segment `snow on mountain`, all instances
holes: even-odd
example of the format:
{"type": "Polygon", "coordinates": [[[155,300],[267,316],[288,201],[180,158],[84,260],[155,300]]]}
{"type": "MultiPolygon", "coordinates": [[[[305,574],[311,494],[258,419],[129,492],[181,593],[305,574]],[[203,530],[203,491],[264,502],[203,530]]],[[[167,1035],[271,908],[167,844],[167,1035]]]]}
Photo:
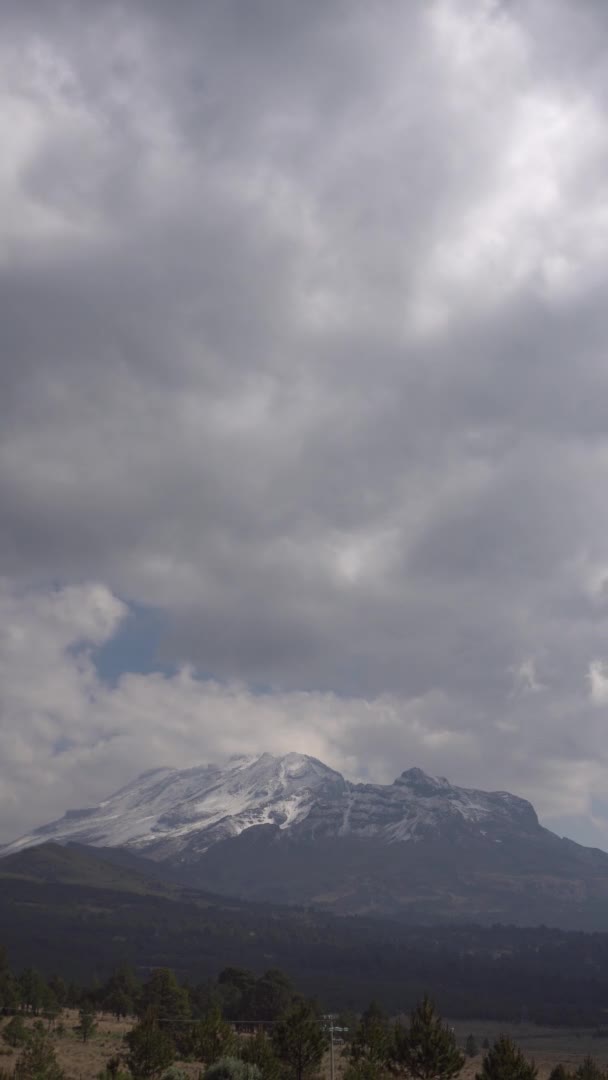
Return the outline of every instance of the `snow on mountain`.
{"type": "Polygon", "coordinates": [[[104,857],[131,864],[128,852],[144,855],[158,862],[153,874],[183,886],[264,903],[315,906],[338,914],[386,916],[421,924],[454,920],[603,928],[608,900],[608,854],[559,837],[540,825],[531,804],[506,792],[488,792],[461,788],[411,767],[390,784],[352,783],[316,759],[298,753],[277,757],[264,754],[181,770],[164,767],[144,774],[95,807],[70,811],[60,820],[42,827],[0,850],[0,857],[51,841],[124,850],[104,857]]]}
{"type": "Polygon", "coordinates": [[[205,765],[190,769],[156,769],[146,772],[96,807],[68,811],[62,819],[39,828],[2,849],[0,854],[9,854],[51,839],[63,843],[74,841],[100,847],[128,847],[143,850],[159,859],[185,851],[199,855],[220,840],[236,836],[255,825],[273,825],[296,836],[345,836],[376,837],[383,843],[421,840],[432,834],[454,832],[454,828],[476,831],[499,842],[505,828],[511,832],[539,828],[537,816],[528,802],[503,792],[487,793],[450,785],[447,780],[430,777],[419,769],[410,769],[390,784],[350,784],[339,773],[306,754],[286,754],[283,758],[266,754],[250,757],[232,757],[226,766],[205,765]]]}
{"type": "Polygon", "coordinates": [[[62,819],[40,828],[1,849],[1,855],[9,854],[39,843],[53,841],[63,843],[73,841],[94,846],[129,847],[162,851],[166,845],[177,851],[196,833],[201,841],[199,852],[221,839],[233,836],[254,825],[274,824],[287,829],[308,813],[315,798],[320,794],[329,795],[342,789],[345,782],[340,775],[310,756],[293,753],[280,758],[267,754],[251,757],[234,757],[223,767],[211,764],[184,770],[162,768],[146,772],[96,807],[68,811],[62,819]]]}
{"type": "Polygon", "coordinates": [[[130,847],[160,859],[184,853],[189,857],[200,855],[217,842],[237,835],[254,826],[273,825],[297,838],[354,836],[378,838],[379,843],[418,842],[431,835],[450,835],[455,831],[475,832],[500,843],[503,832],[529,832],[540,828],[531,804],[505,792],[491,793],[454,787],[445,778],[434,778],[415,768],[405,771],[391,785],[354,784],[311,756],[293,753],[278,758],[266,753],[258,756],[233,758],[224,766],[210,764],[184,770],[165,768],[148,771],[96,807],[68,811],[62,819],[40,828],[1,849],[0,854],[6,855],[46,841],[67,842],[73,841],[94,846],[130,847]]]}

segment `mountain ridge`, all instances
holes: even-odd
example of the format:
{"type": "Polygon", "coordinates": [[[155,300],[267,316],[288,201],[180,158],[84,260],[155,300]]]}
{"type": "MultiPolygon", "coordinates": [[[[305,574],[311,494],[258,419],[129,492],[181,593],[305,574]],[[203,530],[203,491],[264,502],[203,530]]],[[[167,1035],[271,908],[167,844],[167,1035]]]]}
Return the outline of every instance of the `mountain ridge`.
{"type": "Polygon", "coordinates": [[[391,785],[347,781],[340,773],[309,755],[292,753],[279,757],[266,753],[256,756],[234,756],[224,767],[210,764],[183,769],[161,768],[148,770],[95,807],[68,810],[61,819],[38,828],[0,849],[2,856],[51,839],[61,843],[72,841],[99,846],[124,846],[147,851],[160,858],[185,852],[192,846],[199,855],[216,843],[259,825],[276,825],[282,832],[297,828],[319,834],[376,836],[381,843],[420,842],[430,832],[464,823],[481,828],[483,822],[496,832],[502,826],[535,829],[540,827],[532,804],[507,792],[493,792],[457,787],[443,777],[433,778],[416,767],[403,771],[391,785]]]}
{"type": "Polygon", "coordinates": [[[354,783],[315,758],[300,754],[234,757],[223,766],[208,764],[183,770],[166,768],[146,772],[95,807],[69,811],[63,818],[35,830],[0,850],[3,857],[49,841],[122,851],[152,860],[160,876],[219,894],[261,902],[310,906],[336,914],[386,916],[424,924],[466,920],[608,929],[608,854],[559,837],[541,825],[531,803],[512,794],[457,787],[444,778],[430,777],[419,768],[406,769],[390,784],[354,783]]]}

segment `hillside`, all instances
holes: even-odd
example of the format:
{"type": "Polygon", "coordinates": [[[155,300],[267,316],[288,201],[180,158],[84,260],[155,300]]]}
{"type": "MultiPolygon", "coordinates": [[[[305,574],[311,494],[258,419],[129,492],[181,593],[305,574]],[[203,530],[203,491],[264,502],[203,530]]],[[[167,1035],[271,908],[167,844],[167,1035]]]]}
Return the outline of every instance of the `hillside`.
{"type": "Polygon", "coordinates": [[[587,935],[543,928],[526,929],[504,926],[416,927],[380,919],[335,917],[316,911],[231,900],[174,886],[166,896],[145,888],[138,874],[114,876],[103,855],[94,875],[95,851],[84,853],[67,847],[59,872],[56,848],[40,848],[22,853],[18,875],[11,871],[0,878],[0,943],[6,943],[13,968],[32,967],[82,982],[105,978],[118,966],[129,963],[143,977],[154,967],[171,966],[181,978],[202,984],[226,967],[250,968],[259,974],[274,967],[285,971],[304,993],[318,996],[328,1009],[363,1008],[373,996],[393,1010],[410,1007],[430,986],[442,1011],[452,1016],[508,1020],[519,1019],[523,1002],[530,1018],[546,1023],[603,1025],[608,994],[608,934],[587,935]]]}

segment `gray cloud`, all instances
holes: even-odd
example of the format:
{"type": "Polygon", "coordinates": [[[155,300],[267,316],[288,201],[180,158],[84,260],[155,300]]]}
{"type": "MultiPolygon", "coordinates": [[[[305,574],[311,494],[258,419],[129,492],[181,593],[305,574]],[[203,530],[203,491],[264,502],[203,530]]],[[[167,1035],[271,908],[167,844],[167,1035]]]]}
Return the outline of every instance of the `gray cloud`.
{"type": "MultiPolygon", "coordinates": [[[[342,719],[321,747],[335,764],[380,776],[397,755],[471,783],[510,786],[538,800],[556,820],[589,812],[591,796],[605,789],[604,694],[588,675],[606,655],[606,336],[605,281],[608,259],[605,13],[601,4],[478,0],[466,7],[449,0],[417,5],[317,3],[181,4],[177,13],[153,2],[93,6],[85,21],[80,4],[7,6],[0,87],[5,151],[0,186],[4,238],[0,251],[0,500],[0,571],[13,584],[11,618],[19,624],[15,597],[98,580],[125,602],[156,606],[166,615],[159,662],[189,665],[228,684],[268,687],[278,731],[291,694],[332,703],[342,719]],[[389,696],[392,720],[372,732],[356,718],[389,696]],[[338,700],[349,701],[350,725],[338,700]]],[[[136,768],[143,751],[121,699],[112,696],[113,730],[132,740],[125,767],[136,768]]],[[[95,747],[101,718],[79,709],[77,722],[95,747]]],[[[13,726],[16,688],[1,723],[13,726]]],[[[199,757],[214,744],[206,726],[199,757]]],[[[53,766],[67,784],[67,759],[53,766]]],[[[312,750],[320,746],[309,716],[312,750]]]]}

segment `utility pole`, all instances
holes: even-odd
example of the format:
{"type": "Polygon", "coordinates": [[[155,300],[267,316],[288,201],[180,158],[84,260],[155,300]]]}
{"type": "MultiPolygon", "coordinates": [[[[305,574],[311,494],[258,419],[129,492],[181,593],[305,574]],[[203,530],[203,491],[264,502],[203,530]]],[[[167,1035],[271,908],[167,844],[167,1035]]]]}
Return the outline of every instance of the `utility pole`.
{"type": "Polygon", "coordinates": [[[336,1027],[336,1022],[338,1019],[338,1013],[327,1013],[322,1017],[324,1030],[329,1032],[329,1074],[330,1080],[336,1080],[336,1060],[334,1052],[335,1043],[334,1042],[334,1037],[337,1031],[347,1030],[342,1027],[336,1027]]]}

